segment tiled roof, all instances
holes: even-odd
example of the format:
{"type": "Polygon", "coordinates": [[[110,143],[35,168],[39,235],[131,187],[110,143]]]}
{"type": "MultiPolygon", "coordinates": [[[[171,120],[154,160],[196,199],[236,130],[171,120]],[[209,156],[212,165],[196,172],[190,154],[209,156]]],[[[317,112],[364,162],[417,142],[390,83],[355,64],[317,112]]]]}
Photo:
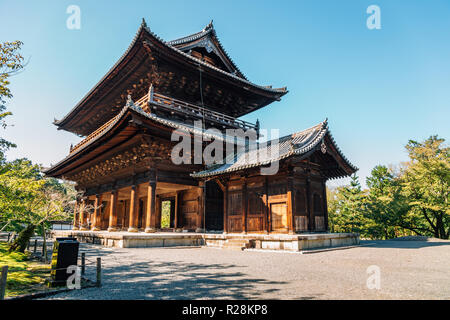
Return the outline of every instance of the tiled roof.
{"type": "Polygon", "coordinates": [[[92,133],[72,148],[70,154],[61,161],[44,171],[48,172],[74,157],[77,154],[84,150],[102,137],[113,128],[128,111],[132,111],[137,113],[148,119],[174,129],[179,129],[194,134],[196,134],[215,139],[223,139],[223,136],[210,133],[205,130],[201,129],[200,130],[192,125],[160,117],[152,113],[145,112],[140,106],[129,100],[127,103],[118,114],[106,123],[100,128],[92,133]]]}
{"type": "Polygon", "coordinates": [[[246,77],[233,61],[223,46],[218,37],[213,25],[212,19],[211,21],[204,29],[199,32],[177,39],[167,42],[168,45],[175,46],[181,45],[195,41],[209,35],[214,36],[220,48],[223,52],[233,67],[237,72],[240,77],[246,80],[248,80],[246,77]]]}
{"type": "Polygon", "coordinates": [[[357,169],[343,155],[340,151],[330,133],[328,128],[327,119],[325,121],[315,126],[305,130],[282,137],[278,141],[278,153],[276,149],[272,150],[275,140],[271,140],[265,145],[260,146],[259,150],[255,148],[251,150],[241,152],[231,161],[224,161],[229,163],[214,165],[203,171],[191,174],[192,177],[200,178],[214,176],[233,172],[254,167],[264,166],[276,161],[279,161],[294,155],[303,155],[316,148],[323,140],[327,133],[330,139],[339,154],[355,172],[357,169]]]}
{"type": "MultiPolygon", "coordinates": [[[[287,87],[277,88],[273,88],[270,86],[265,86],[256,84],[250,81],[245,78],[243,78],[214,66],[197,58],[186,53],[165,41],[153,32],[150,29],[147,25],[143,19],[143,22],[137,33],[138,36],[142,29],[146,30],[151,36],[152,36],[164,45],[169,48],[195,62],[205,67],[212,69],[230,77],[250,86],[261,89],[268,92],[284,94],[288,92],[287,87]]],[[[132,43],[131,47],[135,43],[132,43]]]]}
{"type": "MultiPolygon", "coordinates": [[[[142,22],[130,44],[127,49],[118,60],[94,87],[83,97],[81,101],[60,120],[54,119],[53,124],[60,126],[72,116],[89,98],[98,88],[102,83],[108,79],[125,59],[132,49],[138,42],[140,35],[144,31],[151,35],[155,39],[157,40],[166,47],[189,59],[194,61],[198,64],[221,73],[251,87],[258,88],[270,93],[279,94],[280,97],[288,92],[287,87],[277,88],[273,88],[270,86],[259,85],[252,82],[243,77],[243,78],[214,66],[194,57],[176,48],[171,42],[167,42],[151,31],[144,19],[142,19],[142,22]]],[[[226,51],[222,48],[226,55],[226,51]]],[[[199,34],[203,33],[203,31],[198,33],[199,34]]],[[[214,30],[212,27],[211,25],[211,29],[214,30]]]]}

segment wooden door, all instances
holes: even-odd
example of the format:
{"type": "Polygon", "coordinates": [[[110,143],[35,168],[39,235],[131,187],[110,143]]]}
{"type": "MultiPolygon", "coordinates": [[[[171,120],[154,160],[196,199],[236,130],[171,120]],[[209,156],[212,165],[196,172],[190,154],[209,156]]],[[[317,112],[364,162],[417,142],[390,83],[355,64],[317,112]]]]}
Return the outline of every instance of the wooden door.
{"type": "Polygon", "coordinates": [[[272,203],[271,202],[270,207],[272,226],[272,231],[285,232],[289,231],[288,230],[287,208],[287,204],[285,202],[282,202],[278,203],[272,203]]]}

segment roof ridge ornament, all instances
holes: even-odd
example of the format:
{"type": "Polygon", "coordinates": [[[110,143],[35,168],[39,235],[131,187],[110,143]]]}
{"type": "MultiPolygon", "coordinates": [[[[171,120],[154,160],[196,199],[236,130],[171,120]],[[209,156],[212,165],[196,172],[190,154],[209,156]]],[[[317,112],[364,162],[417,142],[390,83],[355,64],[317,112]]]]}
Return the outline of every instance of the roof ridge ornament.
{"type": "Polygon", "coordinates": [[[214,29],[213,24],[213,19],[211,19],[211,20],[207,26],[203,29],[204,32],[210,29],[214,29]]]}
{"type": "Polygon", "coordinates": [[[149,88],[148,95],[148,101],[149,103],[154,101],[154,88],[152,83],[151,83],[149,88]]]}
{"type": "Polygon", "coordinates": [[[134,105],[134,103],[132,99],[130,94],[128,94],[127,97],[126,106],[130,107],[134,105]]]}

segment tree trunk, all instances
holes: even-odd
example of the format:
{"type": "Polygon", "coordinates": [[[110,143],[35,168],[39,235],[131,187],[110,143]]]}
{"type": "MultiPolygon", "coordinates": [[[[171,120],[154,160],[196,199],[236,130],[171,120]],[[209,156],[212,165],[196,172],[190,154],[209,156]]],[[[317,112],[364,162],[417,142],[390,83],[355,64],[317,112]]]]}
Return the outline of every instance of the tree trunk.
{"type": "Polygon", "coordinates": [[[44,263],[47,263],[47,252],[46,239],[46,235],[45,222],[42,222],[43,239],[43,249],[44,263]]]}
{"type": "Polygon", "coordinates": [[[11,245],[9,249],[9,252],[16,251],[24,253],[26,249],[31,237],[33,236],[36,225],[32,224],[29,224],[26,228],[22,230],[17,238],[11,245]]]}
{"type": "Polygon", "coordinates": [[[11,222],[11,220],[9,220],[0,230],[1,233],[11,222]]]}

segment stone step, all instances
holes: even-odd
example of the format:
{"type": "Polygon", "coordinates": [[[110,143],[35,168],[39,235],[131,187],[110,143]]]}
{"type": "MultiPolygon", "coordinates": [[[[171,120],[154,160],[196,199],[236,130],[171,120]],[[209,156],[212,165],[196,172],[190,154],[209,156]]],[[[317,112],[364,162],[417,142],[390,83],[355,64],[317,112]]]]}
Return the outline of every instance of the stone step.
{"type": "Polygon", "coordinates": [[[236,250],[242,250],[246,249],[250,247],[250,241],[247,239],[229,239],[223,244],[222,248],[236,250]]]}

